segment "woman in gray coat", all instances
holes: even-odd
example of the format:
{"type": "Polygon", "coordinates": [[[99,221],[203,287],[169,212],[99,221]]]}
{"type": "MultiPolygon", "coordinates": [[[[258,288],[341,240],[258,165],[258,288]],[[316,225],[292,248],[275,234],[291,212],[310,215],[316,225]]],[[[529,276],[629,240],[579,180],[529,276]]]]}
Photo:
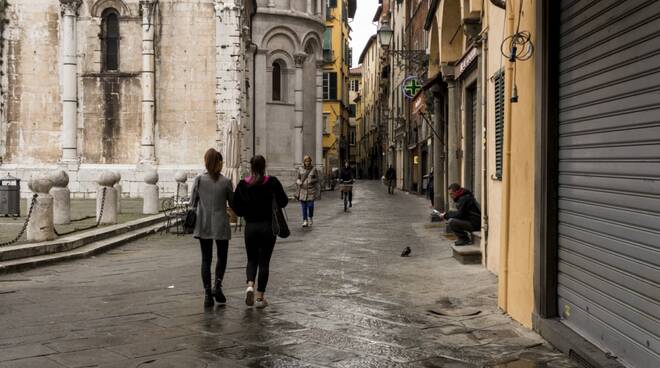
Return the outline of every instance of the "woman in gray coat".
{"type": "Polygon", "coordinates": [[[228,246],[231,236],[231,232],[227,210],[233,199],[233,187],[232,182],[222,175],[223,159],[219,152],[211,148],[206,153],[204,157],[207,172],[197,177],[193,187],[192,197],[193,205],[196,209],[197,218],[193,235],[199,240],[201,246],[202,258],[201,272],[203,284],[205,291],[204,307],[213,307],[214,299],[221,304],[227,303],[222,290],[222,282],[227,264],[228,246]],[[213,253],[213,244],[215,240],[218,257],[215,270],[215,288],[212,290],[211,279],[211,268],[213,253]]]}
{"type": "Polygon", "coordinates": [[[303,221],[302,227],[312,226],[314,213],[314,202],[317,197],[317,185],[319,178],[318,172],[312,164],[312,159],[309,155],[305,155],[303,162],[304,166],[299,169],[297,181],[296,181],[298,188],[297,199],[301,202],[303,221]]]}

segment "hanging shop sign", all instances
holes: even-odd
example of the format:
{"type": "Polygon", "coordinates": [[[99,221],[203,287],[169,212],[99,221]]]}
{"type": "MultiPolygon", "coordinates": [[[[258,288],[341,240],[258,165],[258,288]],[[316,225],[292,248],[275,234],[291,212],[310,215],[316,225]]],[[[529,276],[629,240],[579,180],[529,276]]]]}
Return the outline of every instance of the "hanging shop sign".
{"type": "Polygon", "coordinates": [[[455,66],[455,74],[456,78],[460,77],[472,64],[476,59],[478,55],[478,49],[474,47],[464,54],[464,55],[455,66]]]}
{"type": "Polygon", "coordinates": [[[409,99],[413,99],[417,94],[423,87],[423,86],[420,82],[418,77],[414,76],[410,76],[405,79],[402,85],[402,90],[405,96],[409,99]]]}

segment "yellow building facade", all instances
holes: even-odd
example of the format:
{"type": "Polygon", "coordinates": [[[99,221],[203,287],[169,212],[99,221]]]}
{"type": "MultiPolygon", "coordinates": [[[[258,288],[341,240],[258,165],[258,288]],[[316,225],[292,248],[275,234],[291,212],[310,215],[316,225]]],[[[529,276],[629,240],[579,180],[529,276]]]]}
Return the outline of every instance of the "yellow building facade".
{"type": "Polygon", "coordinates": [[[323,43],[323,151],[326,175],[330,174],[334,168],[340,168],[342,160],[347,160],[350,155],[349,132],[350,107],[349,94],[349,87],[352,52],[349,46],[351,29],[348,21],[354,17],[357,4],[355,0],[327,0],[326,27],[323,43]]]}

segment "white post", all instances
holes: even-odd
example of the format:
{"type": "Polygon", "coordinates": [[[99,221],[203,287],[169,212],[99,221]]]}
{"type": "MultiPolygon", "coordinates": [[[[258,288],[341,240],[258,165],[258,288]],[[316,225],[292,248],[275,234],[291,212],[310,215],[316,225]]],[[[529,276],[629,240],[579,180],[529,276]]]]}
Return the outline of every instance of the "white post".
{"type": "Polygon", "coordinates": [[[145,175],[144,179],[145,183],[143,193],[143,214],[157,214],[159,209],[159,192],[157,184],[159,177],[157,171],[153,170],[149,170],[145,175]]]}
{"type": "Polygon", "coordinates": [[[83,0],[60,0],[62,19],[62,40],[63,44],[62,51],[62,112],[63,119],[62,142],[62,162],[78,162],[77,143],[77,108],[78,104],[77,83],[77,39],[76,35],[78,10],[83,0]]]}
{"type": "Polygon", "coordinates": [[[158,0],[140,0],[139,6],[142,17],[142,70],[141,74],[142,94],[142,122],[140,164],[155,164],[156,160],[155,151],[155,53],[154,45],[155,31],[154,14],[158,0]]]}
{"type": "Polygon", "coordinates": [[[302,166],[303,152],[303,127],[304,123],[303,90],[303,71],[304,63],[307,57],[307,54],[298,54],[294,56],[295,62],[295,108],[294,143],[294,163],[296,167],[302,166]]]}
{"type": "Polygon", "coordinates": [[[28,183],[31,190],[38,195],[27,227],[27,240],[33,242],[47,241],[55,239],[53,215],[53,197],[48,193],[53,185],[51,177],[46,174],[37,174],[28,183]]]}
{"type": "Polygon", "coordinates": [[[97,190],[96,207],[96,219],[101,224],[115,224],[118,222],[117,201],[117,192],[114,186],[119,180],[117,173],[108,171],[101,173],[97,181],[99,185],[97,190]]]}
{"type": "Polygon", "coordinates": [[[316,166],[320,173],[325,174],[323,158],[323,61],[319,59],[316,63],[316,112],[315,120],[316,130],[316,150],[315,154],[316,160],[316,166]]]}
{"type": "Polygon", "coordinates": [[[54,224],[59,225],[69,224],[71,222],[70,199],[70,192],[67,187],[69,182],[69,175],[64,171],[62,170],[55,173],[50,177],[54,187],[49,191],[53,199],[53,218],[54,224]]]}

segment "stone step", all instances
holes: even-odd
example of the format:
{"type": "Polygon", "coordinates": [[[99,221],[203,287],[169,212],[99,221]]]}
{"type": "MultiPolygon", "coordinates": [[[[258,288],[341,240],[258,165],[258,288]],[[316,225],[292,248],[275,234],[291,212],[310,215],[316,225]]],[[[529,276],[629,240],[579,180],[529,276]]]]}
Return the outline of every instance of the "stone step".
{"type": "Polygon", "coordinates": [[[24,244],[0,248],[0,262],[8,261],[25,258],[41,256],[71,251],[84,246],[88,244],[115,237],[136,230],[149,227],[155,224],[167,221],[163,213],[146,217],[120,224],[102,227],[97,229],[71,234],[51,241],[35,243],[24,244]]]}
{"type": "Polygon", "coordinates": [[[456,259],[462,264],[480,264],[481,262],[482,255],[480,246],[475,244],[471,245],[461,246],[457,246],[452,244],[452,256],[456,259]]]}
{"type": "Polygon", "coordinates": [[[167,226],[166,222],[160,221],[160,222],[121,233],[109,238],[100,239],[70,250],[56,253],[40,255],[0,262],[0,274],[23,271],[27,269],[38,267],[55,263],[89,257],[109,250],[127,243],[158,232],[165,229],[167,226]]]}

